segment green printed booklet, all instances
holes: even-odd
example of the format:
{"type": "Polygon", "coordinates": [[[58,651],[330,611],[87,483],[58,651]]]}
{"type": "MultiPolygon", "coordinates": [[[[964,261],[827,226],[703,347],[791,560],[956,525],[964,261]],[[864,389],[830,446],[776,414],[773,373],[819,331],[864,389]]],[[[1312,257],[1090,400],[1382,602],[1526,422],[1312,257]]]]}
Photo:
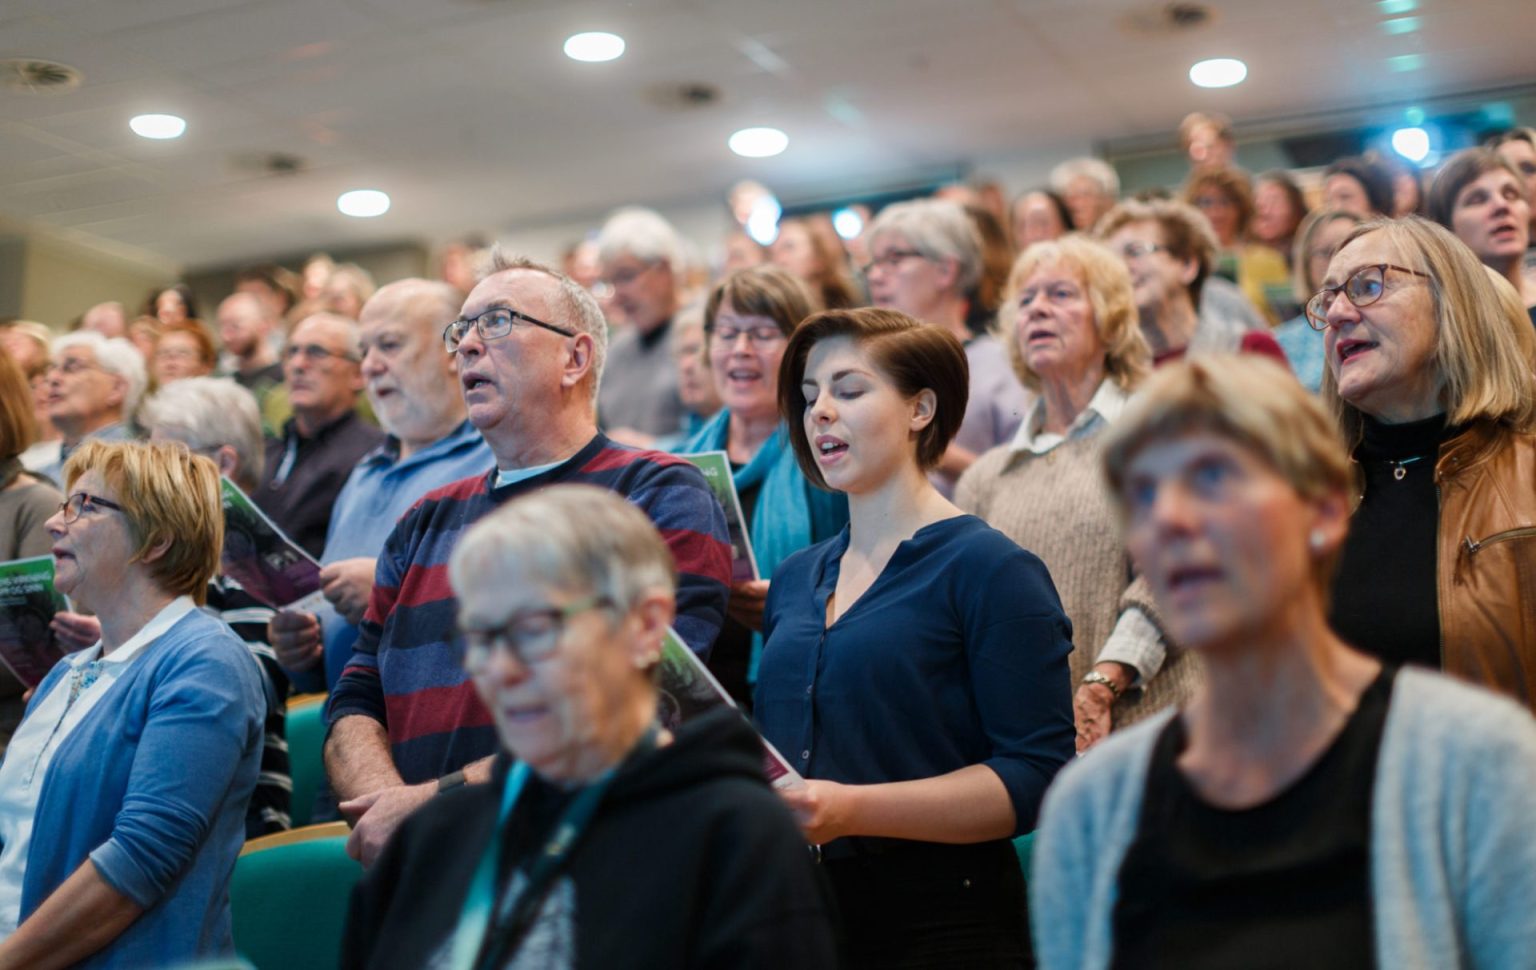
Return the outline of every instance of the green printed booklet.
{"type": "Polygon", "coordinates": [[[725,513],[732,547],[732,583],[740,583],[760,578],[753,550],[751,546],[738,494],[735,488],[728,455],[724,450],[679,455],[701,470],[725,513]]]}
{"type": "Polygon", "coordinates": [[[56,640],[50,626],[55,613],[69,608],[66,598],[54,588],[54,563],[50,555],[0,563],[0,661],[25,687],[36,687],[65,653],[56,640]]]}
{"type": "MultiPolygon", "coordinates": [[[[673,730],[696,715],[721,706],[736,707],[735,703],[706,667],[673,630],[669,629],[664,640],[657,681],[660,695],[659,716],[663,727],[673,730]]],[[[765,774],[774,788],[804,788],[804,780],[766,739],[760,738],[763,748],[763,765],[765,774]]]]}
{"type": "Polygon", "coordinates": [[[324,601],[320,588],[320,566],[306,551],[291,540],[249,497],[227,478],[221,478],[221,494],[225,517],[225,537],[221,560],[221,573],[235,582],[254,598],[273,608],[313,611],[324,601]]]}

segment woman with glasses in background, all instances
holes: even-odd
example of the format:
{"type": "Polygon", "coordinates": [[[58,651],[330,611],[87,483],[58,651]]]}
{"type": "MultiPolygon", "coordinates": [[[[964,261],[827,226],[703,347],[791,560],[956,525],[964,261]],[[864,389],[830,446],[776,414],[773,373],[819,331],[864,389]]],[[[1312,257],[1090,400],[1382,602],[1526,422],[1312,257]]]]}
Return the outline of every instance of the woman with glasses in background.
{"type": "Polygon", "coordinates": [[[245,813],[258,778],[266,703],[258,664],[227,626],[198,609],[219,563],[223,525],[217,468],[179,444],[106,443],[88,439],[64,466],[69,497],[46,525],[53,539],[54,585],[100,621],[100,643],[60,660],[39,686],[0,766],[0,967],[44,970],[57,967],[114,968],[179,965],[197,958],[233,956],[228,883],[245,835],[245,813]]]}
{"type": "Polygon", "coordinates": [[[1252,186],[1248,176],[1234,168],[1197,168],[1190,176],[1183,190],[1184,200],[1206,216],[1216,236],[1217,250],[1213,273],[1236,284],[1270,326],[1274,326],[1292,306],[1288,272],[1284,258],[1269,246],[1251,241],[1250,234],[1255,212],[1252,186]]]}
{"type": "Polygon", "coordinates": [[[972,302],[968,297],[981,279],[984,269],[981,239],[960,206],[950,201],[926,199],[894,204],[881,211],[870,226],[867,237],[871,260],[864,268],[872,305],[897,311],[950,333],[964,346],[969,370],[969,396],[961,426],[929,477],[944,496],[950,496],[960,475],[985,451],[1012,438],[1022,420],[1030,399],[1010,369],[1004,345],[989,333],[976,333],[966,324],[972,302]]]}
{"type": "Polygon", "coordinates": [[[1501,301],[1478,258],[1446,230],[1418,217],[1360,224],[1343,240],[1306,312],[1312,324],[1323,331],[1327,365],[1321,393],[1336,415],[1358,469],[1362,489],[1333,589],[1331,623],[1343,639],[1384,660],[1439,668],[1515,697],[1528,706],[1536,704],[1536,597],[1529,592],[1536,565],[1536,392],[1530,365],[1536,334],[1501,301]]]}
{"type": "Polygon", "coordinates": [[[712,451],[726,451],[761,579],[737,579],[732,585],[725,624],[711,651],[709,666],[745,711],[751,711],[751,692],[761,647],[762,614],[773,570],[791,553],[836,535],[848,521],[846,496],[813,487],[800,469],[778,408],[780,364],[790,336],[811,311],[811,297],[803,284],[786,270],[768,267],[737,271],[715,286],[704,307],[705,353],[722,410],[675,451],[685,454],[712,451]]]}
{"type": "Polygon", "coordinates": [[[448,788],[407,819],[353,894],[342,959],[345,968],[451,967],[484,970],[609,967],[824,970],[836,966],[831,926],[810,860],[789,815],[763,778],[763,745],[737,712],[724,708],[692,718],[671,734],[657,723],[658,693],[654,675],[675,609],[676,565],[646,514],[611,491],[590,486],[555,485],[515,499],[474,524],[453,551],[448,567],[464,642],[463,663],[500,736],[489,783],[448,788]]]}

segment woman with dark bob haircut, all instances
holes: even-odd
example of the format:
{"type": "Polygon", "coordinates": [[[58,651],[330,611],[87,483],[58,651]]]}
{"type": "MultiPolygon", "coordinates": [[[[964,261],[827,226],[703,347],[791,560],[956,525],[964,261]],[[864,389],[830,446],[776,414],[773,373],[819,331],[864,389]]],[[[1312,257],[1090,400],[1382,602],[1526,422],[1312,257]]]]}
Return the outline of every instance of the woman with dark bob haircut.
{"type": "Polygon", "coordinates": [[[1428,195],[1428,217],[1454,234],[1488,267],[1512,282],[1532,321],[1536,323],[1536,287],[1525,277],[1524,260],[1530,241],[1531,203],[1521,172],[1507,159],[1489,148],[1472,148],[1457,154],[1438,172],[1428,195]]]}
{"type": "Polygon", "coordinates": [[[975,517],[962,514],[927,480],[966,412],[968,373],[964,348],[953,334],[895,311],[863,309],[817,314],[795,331],[785,352],[779,384],[780,407],[801,467],[813,484],[848,495],[850,523],[838,536],[789,556],[774,575],[767,603],[756,712],[764,734],[808,780],[805,789],[782,792],[820,856],[843,916],[849,967],[1023,967],[1028,951],[1023,881],[1010,838],[1032,829],[1045,788],[1074,750],[1069,672],[1070,626],[1042,561],[975,517]]]}

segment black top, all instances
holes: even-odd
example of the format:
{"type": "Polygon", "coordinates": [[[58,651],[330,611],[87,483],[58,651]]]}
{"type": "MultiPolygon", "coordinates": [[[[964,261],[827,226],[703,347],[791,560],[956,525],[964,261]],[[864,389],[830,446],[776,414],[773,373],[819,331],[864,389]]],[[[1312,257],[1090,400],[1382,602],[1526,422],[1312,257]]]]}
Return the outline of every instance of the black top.
{"type": "Polygon", "coordinates": [[[1138,829],[1119,874],[1119,899],[1113,915],[1114,968],[1208,968],[1358,970],[1375,966],[1370,883],[1370,813],[1376,761],[1390,701],[1395,668],[1385,665],[1333,742],[1301,777],[1265,803],[1238,811],[1212,807],[1199,796],[1175,764],[1187,742],[1182,718],[1175,717],[1161,733],[1154,747],[1138,829]]]}
{"type": "Polygon", "coordinates": [[[295,419],[289,418],[280,437],[267,439],[265,466],[261,485],[251,498],[292,539],[317,559],[323,553],[334,503],[355,465],[384,439],[383,431],[364,421],[350,409],[308,437],[299,433],[295,419]]]}
{"type": "MultiPolygon", "coordinates": [[[[542,902],[537,919],[519,947],[520,965],[550,970],[592,970],[620,967],[829,970],[837,963],[827,903],[802,837],[786,808],[762,777],[762,744],[737,712],[723,709],[698,715],[679,729],[673,742],[624,765],[615,776],[596,813],[542,902]]],[[[432,799],[407,818],[353,892],[341,963],[346,970],[420,970],[444,959],[475,869],[494,832],[510,759],[504,754],[495,761],[491,784],[467,784],[432,799]]],[[[539,846],[565,802],[566,794],[531,776],[509,822],[505,869],[539,846]]]]}
{"type": "Polygon", "coordinates": [[[1353,516],[1333,588],[1330,622],[1337,634],[1347,642],[1392,664],[1413,663],[1436,669],[1442,664],[1436,576],[1439,500],[1433,474],[1440,444],[1461,429],[1446,427],[1444,414],[1421,421],[1390,426],[1365,418],[1364,439],[1354,453],[1364,475],[1364,498],[1353,516]]]}

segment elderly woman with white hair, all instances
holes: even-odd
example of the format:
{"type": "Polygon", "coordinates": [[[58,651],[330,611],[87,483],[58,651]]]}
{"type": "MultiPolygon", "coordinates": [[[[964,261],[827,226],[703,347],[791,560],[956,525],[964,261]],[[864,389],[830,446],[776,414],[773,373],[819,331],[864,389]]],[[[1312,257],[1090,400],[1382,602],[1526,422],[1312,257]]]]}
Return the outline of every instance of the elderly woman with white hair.
{"type": "Polygon", "coordinates": [[[125,338],[106,338],[95,332],[81,330],[59,337],[53,343],[50,365],[46,373],[46,404],[48,417],[63,437],[58,461],[37,471],[55,481],[61,481],[64,463],[87,437],[109,442],[134,439],[131,421],[148,383],[145,357],[125,338]]]}
{"type": "Polygon", "coordinates": [[[1118,174],[1109,163],[1095,157],[1076,157],[1058,164],[1050,171],[1049,182],[1051,189],[1064,200],[1072,219],[1071,228],[1081,232],[1092,232],[1099,221],[1118,201],[1120,186],[1118,174]]]}
{"type": "Polygon", "coordinates": [[[625,208],[610,215],[597,240],[604,281],[613,289],[613,301],[626,322],[609,343],[609,361],[598,395],[598,423],[612,439],[635,446],[650,447],[659,436],[675,434],[683,424],[684,415],[670,349],[672,320],[680,307],[688,262],[684,242],[660,214],[644,208],[625,208]]]}
{"type": "Polygon", "coordinates": [[[981,453],[1012,438],[1023,418],[1029,397],[1010,370],[1004,345],[989,333],[973,333],[966,322],[970,307],[968,295],[983,273],[981,243],[965,212],[957,204],[942,200],[919,200],[891,205],[879,213],[868,230],[870,261],[864,268],[873,305],[896,310],[953,334],[964,345],[969,371],[969,394],[962,425],[929,478],[946,497],[952,495],[956,481],[981,453]]]}
{"type": "Polygon", "coordinates": [[[472,526],[452,554],[447,575],[459,599],[458,623],[464,634],[464,663],[496,726],[504,749],[495,762],[490,783],[449,789],[408,818],[354,894],[341,965],[348,968],[576,968],[580,967],[823,968],[837,965],[832,936],[812,864],[794,824],[762,776],[762,745],[736,711],[724,707],[667,732],[657,721],[658,694],[654,675],[675,607],[676,569],[666,546],[643,512],[612,493],[589,486],[553,486],[512,501],[472,526]]]}

